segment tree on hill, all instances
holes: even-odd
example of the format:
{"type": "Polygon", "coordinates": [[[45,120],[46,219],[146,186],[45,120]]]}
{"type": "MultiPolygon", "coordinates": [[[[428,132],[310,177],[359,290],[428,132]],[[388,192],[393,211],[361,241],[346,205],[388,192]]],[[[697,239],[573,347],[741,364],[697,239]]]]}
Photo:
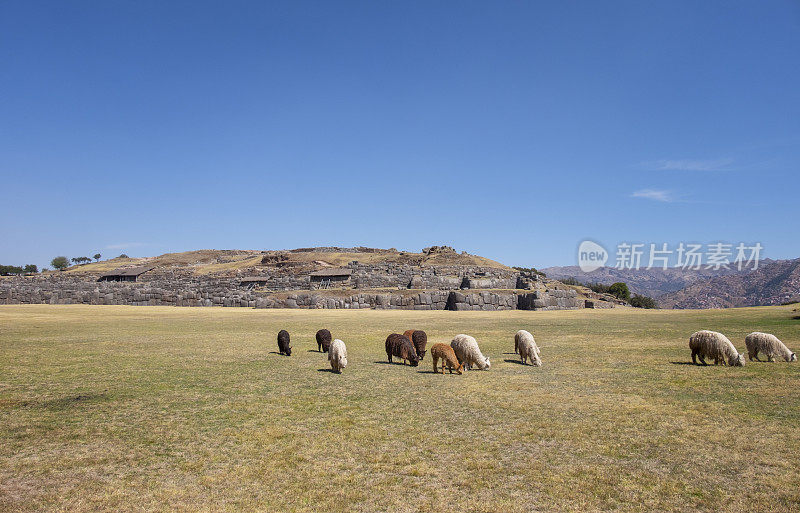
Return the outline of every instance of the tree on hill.
{"type": "Polygon", "coordinates": [[[24,272],[27,273],[38,273],[38,266],[34,264],[29,264],[24,267],[24,272]]]}
{"type": "Polygon", "coordinates": [[[628,301],[630,298],[630,292],[628,286],[622,282],[618,282],[613,284],[609,287],[608,292],[616,297],[621,300],[628,301]]]}
{"type": "Polygon", "coordinates": [[[116,258],[129,258],[129,256],[128,255],[123,253],[124,254],[118,255],[120,256],[116,258]]]}
{"type": "Polygon", "coordinates": [[[91,259],[87,257],[76,257],[71,259],[73,263],[78,264],[82,264],[86,263],[91,262],[91,259]]]}
{"type": "Polygon", "coordinates": [[[547,277],[545,273],[540,271],[535,268],[527,268],[516,266],[514,266],[513,269],[520,271],[525,274],[527,274],[531,276],[535,275],[539,275],[543,277],[547,277]]]}
{"type": "Polygon", "coordinates": [[[0,265],[0,275],[18,275],[24,272],[22,267],[9,265],[0,265]]]}
{"type": "Polygon", "coordinates": [[[56,256],[51,262],[52,267],[60,271],[66,269],[69,265],[69,259],[65,256],[56,256]]]}
{"type": "Polygon", "coordinates": [[[648,309],[652,309],[657,308],[656,302],[653,298],[646,296],[636,294],[631,297],[629,301],[630,305],[634,307],[648,309]]]}
{"type": "Polygon", "coordinates": [[[96,260],[94,261],[99,261],[102,256],[99,252],[92,257],[96,260]]]}

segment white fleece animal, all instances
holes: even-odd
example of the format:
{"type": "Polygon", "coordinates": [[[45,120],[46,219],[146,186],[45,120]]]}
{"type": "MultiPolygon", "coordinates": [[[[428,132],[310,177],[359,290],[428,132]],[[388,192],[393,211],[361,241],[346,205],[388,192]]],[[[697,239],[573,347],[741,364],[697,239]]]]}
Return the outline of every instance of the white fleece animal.
{"type": "Polygon", "coordinates": [[[328,356],[332,370],[337,373],[340,373],[347,365],[347,351],[345,343],[339,339],[335,339],[331,344],[329,349],[328,356]]]}
{"type": "Polygon", "coordinates": [[[488,370],[491,366],[489,359],[482,354],[475,338],[464,334],[459,334],[452,340],[450,344],[454,351],[459,362],[463,365],[466,370],[470,370],[473,364],[480,370],[488,370]]]}
{"type": "Polygon", "coordinates": [[[757,355],[760,352],[767,356],[767,360],[771,362],[775,361],[775,357],[783,358],[787,362],[792,362],[797,361],[797,356],[783,344],[784,343],[775,336],[771,334],[759,332],[753,332],[746,336],[745,342],[748,352],[748,356],[751,361],[755,358],[756,360],[761,361],[757,355]]]}
{"type": "Polygon", "coordinates": [[[707,365],[705,358],[713,358],[715,366],[720,363],[731,366],[744,366],[745,359],[743,354],[739,354],[735,347],[729,339],[720,333],[707,330],[702,330],[691,335],[689,344],[692,354],[692,361],[697,364],[696,357],[699,357],[700,361],[703,365],[707,365]]]}
{"type": "Polygon", "coordinates": [[[542,362],[540,356],[540,351],[532,334],[525,330],[519,330],[515,335],[515,349],[518,350],[520,356],[523,363],[526,363],[526,359],[529,359],[531,364],[535,366],[542,366],[542,362]]]}

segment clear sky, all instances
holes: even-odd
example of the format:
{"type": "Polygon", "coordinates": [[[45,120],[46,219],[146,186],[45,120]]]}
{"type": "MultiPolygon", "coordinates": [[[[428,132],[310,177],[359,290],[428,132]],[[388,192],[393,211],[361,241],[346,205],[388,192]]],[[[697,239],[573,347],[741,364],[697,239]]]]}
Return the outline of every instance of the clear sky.
{"type": "Polygon", "coordinates": [[[523,266],[574,265],[577,243],[587,237],[610,247],[622,242],[761,242],[766,258],[799,258],[798,194],[800,190],[800,1],[420,2],[70,1],[0,1],[0,264],[46,264],[56,255],[146,256],[193,249],[275,249],[323,245],[392,247],[411,250],[438,243],[523,266]]]}

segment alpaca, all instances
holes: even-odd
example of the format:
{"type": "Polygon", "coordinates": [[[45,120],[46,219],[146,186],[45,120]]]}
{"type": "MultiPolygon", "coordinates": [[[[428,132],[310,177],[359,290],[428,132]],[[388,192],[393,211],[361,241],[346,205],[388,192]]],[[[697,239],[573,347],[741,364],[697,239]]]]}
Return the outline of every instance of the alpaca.
{"type": "Polygon", "coordinates": [[[781,358],[788,362],[793,362],[797,360],[796,354],[790,350],[775,336],[771,334],[758,332],[753,332],[746,336],[745,342],[748,353],[748,357],[751,361],[755,358],[756,360],[761,361],[758,357],[759,351],[767,357],[767,361],[771,362],[775,361],[776,356],[781,358]]]}
{"type": "Polygon", "coordinates": [[[433,364],[433,369],[434,373],[438,373],[438,362],[441,358],[441,373],[444,374],[445,367],[446,365],[451,375],[454,369],[461,376],[463,366],[458,361],[452,347],[442,343],[436,343],[431,348],[431,356],[433,364]]]}
{"type": "Polygon", "coordinates": [[[424,356],[426,352],[427,335],[424,331],[420,330],[410,330],[406,330],[403,335],[411,340],[419,357],[420,361],[424,359],[424,356]]]}
{"type": "Polygon", "coordinates": [[[328,352],[331,344],[332,336],[329,330],[325,329],[320,329],[315,336],[318,346],[318,350],[324,353],[328,352]]]}
{"type": "Polygon", "coordinates": [[[701,364],[706,366],[705,357],[713,358],[715,366],[720,363],[731,366],[744,366],[745,362],[744,355],[738,353],[734,346],[727,337],[720,333],[706,330],[702,330],[691,335],[689,343],[693,362],[697,364],[696,358],[699,357],[701,364]]]}
{"type": "Polygon", "coordinates": [[[459,361],[466,370],[471,370],[472,364],[481,370],[488,370],[490,366],[489,358],[484,356],[481,352],[475,339],[469,335],[459,334],[451,341],[451,345],[459,361]]]}
{"type": "Polygon", "coordinates": [[[287,356],[291,356],[290,334],[285,330],[281,330],[278,334],[277,338],[278,346],[280,354],[284,354],[287,356]]]}
{"type": "Polygon", "coordinates": [[[329,349],[328,356],[332,370],[337,373],[341,373],[343,369],[347,366],[347,351],[345,343],[339,339],[335,339],[331,344],[329,349]]]}
{"type": "Polygon", "coordinates": [[[515,349],[520,355],[522,362],[526,364],[526,359],[529,359],[531,364],[535,366],[541,366],[542,362],[540,356],[540,351],[531,333],[525,330],[520,330],[515,335],[515,349]]]}
{"type": "Polygon", "coordinates": [[[389,362],[392,362],[392,356],[397,357],[413,366],[418,366],[419,360],[420,360],[411,341],[403,335],[397,334],[392,334],[387,337],[385,344],[386,351],[389,362]]]}

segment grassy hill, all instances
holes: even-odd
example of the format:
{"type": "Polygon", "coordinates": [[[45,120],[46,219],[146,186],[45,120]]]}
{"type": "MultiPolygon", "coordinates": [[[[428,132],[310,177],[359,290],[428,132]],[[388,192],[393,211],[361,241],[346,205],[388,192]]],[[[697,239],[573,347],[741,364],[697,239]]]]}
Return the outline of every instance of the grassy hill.
{"type": "Polygon", "coordinates": [[[775,333],[796,351],[800,345],[796,306],[700,311],[587,310],[554,312],[491,312],[205,309],[33,305],[0,308],[0,511],[397,511],[401,512],[658,511],[797,511],[800,507],[800,464],[795,449],[800,443],[800,364],[748,362],[744,368],[690,366],[687,335],[704,327],[725,332],[741,351],[745,334],[756,329],[775,333]],[[456,375],[432,374],[427,357],[418,368],[386,364],[385,335],[412,327],[426,329],[430,343],[447,342],[457,333],[473,333],[492,362],[492,369],[456,375]],[[315,351],[314,332],[324,326],[348,344],[349,365],[342,375],[331,374],[325,356],[315,351]],[[513,351],[513,334],[521,327],[532,331],[542,349],[543,367],[522,366],[513,351]],[[291,358],[275,355],[277,330],[288,329],[295,349],[291,358]]]}
{"type": "Polygon", "coordinates": [[[277,251],[237,250],[201,250],[166,254],[154,257],[136,258],[118,258],[71,267],[63,272],[79,274],[99,274],[122,267],[145,265],[154,265],[161,269],[170,268],[182,268],[191,270],[194,274],[223,274],[258,267],[265,256],[280,257],[282,265],[296,265],[311,268],[334,267],[344,266],[355,260],[365,264],[394,263],[424,266],[429,265],[456,265],[507,268],[500,263],[480,256],[444,250],[421,253],[369,248],[305,248],[292,250],[277,251]]]}

